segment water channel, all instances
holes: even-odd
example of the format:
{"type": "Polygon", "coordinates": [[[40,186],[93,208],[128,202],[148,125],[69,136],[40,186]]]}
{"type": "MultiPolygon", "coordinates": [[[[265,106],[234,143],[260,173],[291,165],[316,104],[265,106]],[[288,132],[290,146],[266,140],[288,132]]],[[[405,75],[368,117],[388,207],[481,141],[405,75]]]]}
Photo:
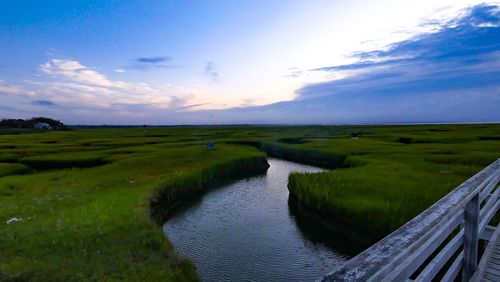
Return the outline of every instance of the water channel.
{"type": "Polygon", "coordinates": [[[361,247],[354,242],[341,238],[330,231],[300,215],[289,201],[289,193],[287,187],[288,175],[292,172],[319,172],[323,169],[277,159],[268,159],[270,167],[265,175],[244,179],[223,187],[212,189],[178,207],[163,227],[165,232],[177,251],[194,262],[198,274],[202,281],[315,281],[359,252],[361,247]]]}

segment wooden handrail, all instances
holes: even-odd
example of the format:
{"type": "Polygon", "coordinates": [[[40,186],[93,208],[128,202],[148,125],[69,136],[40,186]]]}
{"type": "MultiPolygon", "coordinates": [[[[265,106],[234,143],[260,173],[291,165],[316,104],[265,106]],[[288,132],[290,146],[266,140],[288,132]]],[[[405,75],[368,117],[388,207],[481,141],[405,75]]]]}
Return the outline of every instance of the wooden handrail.
{"type": "Polygon", "coordinates": [[[479,238],[485,238],[483,232],[489,231],[486,227],[500,207],[500,189],[497,188],[500,180],[500,158],[460,185],[423,212],[389,235],[324,277],[321,281],[402,281],[414,278],[418,281],[430,281],[441,271],[445,272],[442,281],[453,281],[462,270],[462,280],[467,281],[473,276],[477,266],[477,255],[479,238]],[[446,271],[441,268],[448,262],[450,266],[446,271]]]}

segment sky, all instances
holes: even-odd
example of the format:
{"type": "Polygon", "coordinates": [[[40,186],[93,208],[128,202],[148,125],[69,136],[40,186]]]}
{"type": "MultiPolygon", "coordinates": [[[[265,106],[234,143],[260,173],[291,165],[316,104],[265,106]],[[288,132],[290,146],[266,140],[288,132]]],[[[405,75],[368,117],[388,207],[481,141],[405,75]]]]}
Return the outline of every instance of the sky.
{"type": "Polygon", "coordinates": [[[0,118],[27,118],[40,115],[55,118],[67,124],[287,124],[387,123],[404,122],[500,122],[500,1],[446,0],[399,1],[393,0],[369,1],[293,1],[264,0],[216,1],[99,1],[95,0],[51,1],[1,0],[0,5],[0,118]]]}

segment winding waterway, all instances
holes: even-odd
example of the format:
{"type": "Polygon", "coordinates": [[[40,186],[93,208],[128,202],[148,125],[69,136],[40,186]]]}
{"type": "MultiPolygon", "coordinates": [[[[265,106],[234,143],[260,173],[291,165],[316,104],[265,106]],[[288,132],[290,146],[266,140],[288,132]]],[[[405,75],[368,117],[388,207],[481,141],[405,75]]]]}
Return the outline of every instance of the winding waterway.
{"type": "Polygon", "coordinates": [[[270,167],[265,175],[245,179],[217,189],[213,189],[177,208],[163,228],[176,250],[194,262],[199,276],[203,281],[314,281],[344,262],[359,251],[360,246],[340,238],[328,230],[300,216],[289,202],[289,193],[287,187],[288,176],[290,172],[300,171],[305,172],[320,172],[320,168],[313,167],[276,159],[268,159],[270,167]]]}

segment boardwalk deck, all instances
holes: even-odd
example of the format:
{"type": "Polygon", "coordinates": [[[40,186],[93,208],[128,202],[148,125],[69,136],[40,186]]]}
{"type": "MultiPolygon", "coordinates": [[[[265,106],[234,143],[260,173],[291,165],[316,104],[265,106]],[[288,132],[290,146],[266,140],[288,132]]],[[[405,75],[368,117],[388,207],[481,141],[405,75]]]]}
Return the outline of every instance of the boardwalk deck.
{"type": "Polygon", "coordinates": [[[500,249],[498,249],[500,246],[500,242],[498,239],[495,245],[497,247],[496,248],[492,254],[486,268],[485,274],[482,278],[481,281],[500,281],[500,249]]]}
{"type": "Polygon", "coordinates": [[[475,282],[479,281],[492,282],[500,281],[500,225],[499,225],[491,238],[489,243],[477,268],[476,272],[472,278],[471,281],[475,282]]]}

